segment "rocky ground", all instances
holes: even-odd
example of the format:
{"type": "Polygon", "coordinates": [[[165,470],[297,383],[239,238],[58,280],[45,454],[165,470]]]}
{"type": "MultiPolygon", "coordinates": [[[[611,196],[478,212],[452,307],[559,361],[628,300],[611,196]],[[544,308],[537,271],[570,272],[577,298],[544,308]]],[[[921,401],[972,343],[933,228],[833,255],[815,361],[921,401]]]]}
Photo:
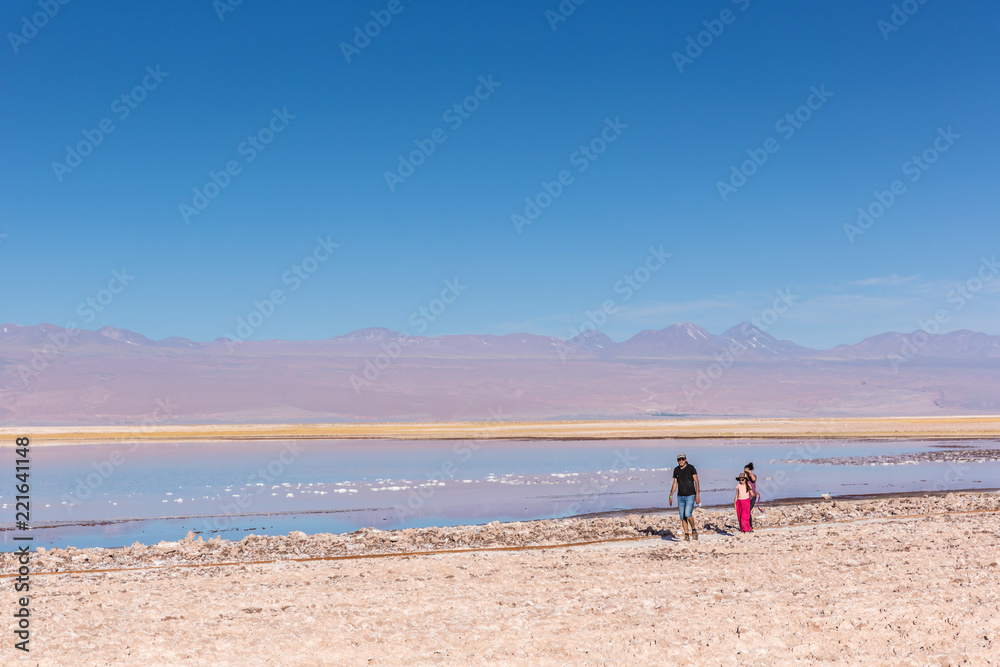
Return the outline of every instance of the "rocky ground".
{"type": "MultiPolygon", "coordinates": [[[[184,541],[118,549],[58,549],[32,554],[32,652],[24,664],[304,664],[481,664],[500,661],[516,664],[707,664],[776,665],[823,663],[1000,665],[1000,494],[969,493],[846,501],[837,500],[768,506],[752,535],[738,534],[732,510],[697,509],[700,541],[676,542],[677,514],[619,515],[547,521],[391,531],[365,530],[345,535],[248,536],[237,543],[189,536],[184,541]],[[421,555],[411,552],[572,544],[599,540],[622,540],[581,546],[421,555]],[[300,559],[380,555],[392,556],[330,560],[300,559]]],[[[17,571],[13,556],[3,554],[3,573],[17,571]]],[[[4,664],[11,664],[11,640],[2,647],[4,664]]]]}
{"type": "MultiPolygon", "coordinates": [[[[248,535],[240,541],[228,541],[217,537],[206,540],[190,532],[185,540],[147,546],[137,543],[129,547],[112,549],[39,549],[33,557],[33,570],[55,572],[184,564],[207,564],[237,561],[352,556],[446,550],[569,544],[580,542],[658,536],[675,540],[681,534],[675,512],[662,514],[617,514],[591,517],[506,523],[495,522],[478,526],[414,528],[398,530],[365,529],[345,534],[323,534],[309,535],[299,532],[276,536],[248,535]]],[[[912,496],[867,500],[804,501],[791,504],[764,504],[765,513],[754,512],[755,525],[764,528],[843,520],[978,509],[1000,509],[1000,495],[969,492],[934,496],[912,496]]],[[[728,508],[697,508],[695,515],[702,533],[739,533],[735,512],[728,508]]],[[[0,559],[5,572],[15,568],[15,556],[5,552],[0,559]]]]}

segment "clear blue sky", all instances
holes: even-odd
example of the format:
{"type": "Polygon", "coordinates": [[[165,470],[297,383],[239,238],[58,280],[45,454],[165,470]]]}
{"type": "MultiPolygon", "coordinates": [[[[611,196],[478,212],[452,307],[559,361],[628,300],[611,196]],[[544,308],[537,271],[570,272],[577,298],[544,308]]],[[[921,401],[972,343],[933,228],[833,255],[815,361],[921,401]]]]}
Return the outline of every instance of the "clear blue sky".
{"type": "Polygon", "coordinates": [[[9,0],[1,8],[0,80],[3,85],[0,235],[0,322],[123,326],[155,338],[176,335],[205,340],[222,336],[276,288],[285,297],[252,338],[320,339],[374,325],[417,333],[411,316],[440,296],[446,278],[466,286],[422,334],[533,332],[564,337],[607,299],[615,308],[601,328],[619,341],[647,328],[692,320],[715,333],[765,312],[777,289],[791,289],[796,303],[770,330],[809,346],[828,347],[889,330],[911,331],[941,308],[948,311],[944,330],[966,328],[1000,334],[1000,275],[986,281],[960,307],[949,291],[977,274],[982,258],[1000,252],[997,196],[1000,39],[995,38],[1000,6],[930,0],[889,33],[893,2],[830,2],[585,2],[563,21],[552,20],[560,2],[269,2],[246,0],[222,15],[211,0],[164,3],[70,2],[44,21],[38,1],[9,0]],[[843,228],[897,178],[906,191],[851,244],[843,228]],[[565,169],[573,181],[521,234],[511,218],[565,169]],[[778,150],[724,201],[717,185],[771,137],[778,150]],[[239,171],[200,213],[184,217],[179,208],[231,161],[239,171]],[[435,132],[445,138],[413,173],[390,187],[384,174],[435,132]],[[314,252],[319,235],[341,245],[297,289],[290,268],[314,252]],[[660,246],[673,255],[638,290],[614,289],[660,246]],[[905,163],[950,129],[947,147],[915,182],[905,163]],[[831,94],[790,134],[776,123],[824,86],[831,94]],[[90,320],[78,304],[110,295],[101,291],[124,266],[130,283],[90,320]],[[66,147],[87,142],[104,120],[114,128],[69,172],[66,147]],[[346,59],[343,49],[374,13],[392,20],[346,59]],[[674,55],[708,29],[701,52],[679,69],[674,55]],[[602,134],[615,139],[594,160],[573,153],[602,134]],[[261,151],[243,143],[270,124],[279,129],[261,151]],[[467,117],[444,113],[478,90],[467,117]]]}

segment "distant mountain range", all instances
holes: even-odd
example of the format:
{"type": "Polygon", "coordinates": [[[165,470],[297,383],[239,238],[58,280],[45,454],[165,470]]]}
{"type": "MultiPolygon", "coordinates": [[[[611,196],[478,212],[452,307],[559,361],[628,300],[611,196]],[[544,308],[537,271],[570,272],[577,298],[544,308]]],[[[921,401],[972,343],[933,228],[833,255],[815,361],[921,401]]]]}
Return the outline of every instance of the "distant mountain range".
{"type": "Polygon", "coordinates": [[[176,337],[154,340],[133,331],[106,326],[95,331],[79,330],[72,332],[51,324],[24,326],[13,324],[0,325],[0,353],[39,349],[47,343],[58,345],[63,338],[75,345],[97,345],[112,349],[122,349],[115,344],[183,350],[210,350],[223,348],[229,351],[277,352],[326,350],[353,355],[363,355],[379,351],[382,343],[401,342],[407,353],[429,356],[513,357],[536,358],[570,355],[574,357],[676,359],[710,358],[734,352],[747,358],[788,358],[869,359],[918,356],[927,358],[969,359],[1000,358],[1000,337],[964,330],[938,335],[928,335],[921,331],[904,334],[892,332],[872,336],[854,345],[841,345],[829,350],[811,349],[786,340],[779,340],[750,323],[741,323],[717,336],[692,323],[678,323],[659,330],[645,330],[618,344],[600,331],[589,330],[567,341],[552,337],[531,334],[418,336],[414,337],[385,328],[367,328],[324,340],[306,341],[244,341],[219,338],[207,343],[176,337]]]}
{"type": "Polygon", "coordinates": [[[816,350],[778,339],[751,324],[742,323],[717,336],[692,323],[679,323],[616,342],[600,332],[587,331],[568,341],[530,334],[412,337],[385,328],[372,328],[318,341],[196,341],[175,337],[155,341],[127,329],[68,330],[52,325],[0,325],[0,424],[186,422],[488,419],[498,411],[512,419],[702,415],[889,415],[1000,412],[1000,337],[963,330],[941,335],[886,333],[828,350],[816,350]]]}

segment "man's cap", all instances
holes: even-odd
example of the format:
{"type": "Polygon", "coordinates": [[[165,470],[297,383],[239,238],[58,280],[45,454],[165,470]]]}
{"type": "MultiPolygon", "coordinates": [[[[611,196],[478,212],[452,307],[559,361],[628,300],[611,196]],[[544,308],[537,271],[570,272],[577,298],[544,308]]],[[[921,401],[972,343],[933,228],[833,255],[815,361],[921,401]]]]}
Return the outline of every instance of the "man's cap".
{"type": "Polygon", "coordinates": [[[683,459],[687,459],[686,454],[680,453],[682,454],[678,454],[677,457],[678,460],[683,459]]]}

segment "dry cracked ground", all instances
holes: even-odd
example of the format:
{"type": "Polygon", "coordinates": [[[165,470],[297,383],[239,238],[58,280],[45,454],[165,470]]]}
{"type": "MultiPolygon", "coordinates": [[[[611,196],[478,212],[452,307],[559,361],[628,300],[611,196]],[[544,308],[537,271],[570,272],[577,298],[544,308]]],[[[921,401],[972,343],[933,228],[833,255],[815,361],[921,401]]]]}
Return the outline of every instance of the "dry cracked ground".
{"type": "MultiPolygon", "coordinates": [[[[590,664],[793,665],[797,664],[1000,665],[1000,494],[958,493],[944,496],[792,504],[770,507],[753,534],[738,534],[732,510],[697,510],[701,539],[689,543],[675,540],[676,515],[626,515],[466,527],[357,532],[346,535],[248,537],[239,542],[194,539],[114,550],[59,550],[33,554],[33,570],[52,573],[32,576],[31,654],[14,651],[9,634],[2,648],[3,664],[74,665],[207,665],[590,664]],[[416,551],[502,548],[507,550],[405,555],[416,551]],[[569,547],[557,545],[595,540],[619,540],[569,547]]],[[[15,571],[13,557],[3,555],[3,573],[15,571]]],[[[8,609],[14,609],[14,593],[7,593],[8,609]]]]}

